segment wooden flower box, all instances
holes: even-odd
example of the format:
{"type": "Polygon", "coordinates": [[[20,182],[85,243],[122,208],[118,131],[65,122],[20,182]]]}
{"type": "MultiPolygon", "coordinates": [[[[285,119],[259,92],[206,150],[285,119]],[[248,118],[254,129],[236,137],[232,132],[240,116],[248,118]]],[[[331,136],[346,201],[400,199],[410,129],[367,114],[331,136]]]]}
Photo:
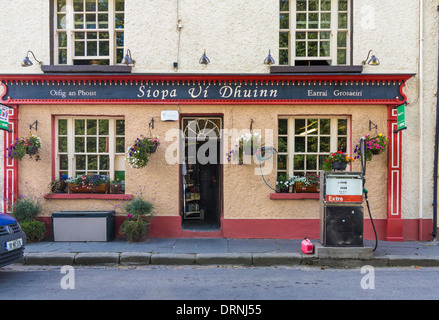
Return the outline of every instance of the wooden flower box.
{"type": "Polygon", "coordinates": [[[94,187],[84,186],[79,185],[70,183],[68,187],[68,193],[108,193],[109,185],[109,183],[104,183],[100,185],[94,187]]]}
{"type": "Polygon", "coordinates": [[[308,187],[303,184],[305,183],[300,182],[296,182],[296,193],[319,193],[320,191],[319,187],[317,186],[308,186],[308,187]]]}

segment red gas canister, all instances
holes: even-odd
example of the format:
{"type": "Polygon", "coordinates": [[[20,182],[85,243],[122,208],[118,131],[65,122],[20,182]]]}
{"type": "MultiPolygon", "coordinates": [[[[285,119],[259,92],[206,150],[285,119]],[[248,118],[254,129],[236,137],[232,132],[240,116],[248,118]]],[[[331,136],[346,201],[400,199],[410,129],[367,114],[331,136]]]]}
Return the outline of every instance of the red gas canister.
{"type": "Polygon", "coordinates": [[[312,254],[314,250],[314,247],[310,240],[307,238],[306,238],[302,241],[301,246],[302,252],[306,254],[312,254]]]}

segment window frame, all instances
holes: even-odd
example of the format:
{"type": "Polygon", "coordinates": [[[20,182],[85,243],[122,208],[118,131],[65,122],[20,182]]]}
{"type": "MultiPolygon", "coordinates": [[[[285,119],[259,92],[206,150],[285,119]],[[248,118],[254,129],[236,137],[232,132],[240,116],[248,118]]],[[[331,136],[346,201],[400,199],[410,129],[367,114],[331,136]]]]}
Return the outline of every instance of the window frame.
{"type": "MultiPolygon", "coordinates": [[[[125,7],[123,11],[116,11],[116,0],[108,0],[108,11],[102,13],[108,14],[108,28],[102,29],[97,28],[93,29],[86,29],[84,20],[84,28],[80,30],[74,28],[74,21],[73,0],[66,0],[66,9],[65,13],[66,25],[65,29],[57,29],[58,13],[57,9],[58,0],[50,0],[51,32],[51,38],[50,42],[51,46],[51,52],[50,59],[51,65],[62,66],[70,66],[74,65],[75,61],[86,60],[84,61],[99,60],[109,60],[107,67],[119,64],[118,60],[123,59],[124,50],[124,46],[118,45],[116,36],[119,32],[124,34],[124,28],[116,28],[116,14],[121,13],[125,14],[125,7]],[[96,56],[87,56],[87,55],[75,57],[75,32],[95,32],[98,34],[101,32],[109,32],[109,52],[108,56],[100,56],[98,51],[96,56]],[[59,63],[59,50],[65,48],[66,52],[66,63],[59,63]],[[66,46],[60,47],[59,38],[59,33],[64,32],[66,33],[66,46]]],[[[99,12],[98,10],[89,12],[98,16],[99,12]]],[[[84,14],[86,12],[84,7],[84,14]]],[[[97,51],[99,50],[97,45],[97,51]]]]}
{"type": "MultiPolygon", "coordinates": [[[[111,181],[115,179],[116,161],[120,164],[121,160],[125,158],[125,150],[126,126],[124,126],[125,135],[118,135],[116,131],[116,120],[125,120],[125,118],[121,116],[66,116],[54,116],[54,172],[55,174],[54,179],[61,179],[60,172],[66,170],[60,168],[61,155],[66,155],[68,164],[68,177],[77,177],[77,172],[94,173],[105,171],[98,168],[96,170],[85,168],[85,170],[76,170],[76,159],[77,155],[104,155],[108,154],[109,167],[108,168],[108,175],[111,181]],[[108,126],[108,135],[99,135],[97,131],[95,135],[75,135],[75,126],[74,124],[77,119],[82,120],[109,120],[108,126]],[[82,152],[75,152],[75,136],[85,136],[97,137],[97,148],[96,152],[87,152],[87,149],[82,152]],[[99,138],[104,136],[108,136],[108,152],[99,152],[99,138]],[[60,152],[59,149],[59,137],[67,137],[67,150],[60,152]],[[67,120],[67,130],[66,134],[60,134],[59,129],[59,120],[67,120]],[[124,138],[124,145],[123,152],[117,152],[116,147],[116,140],[121,137],[124,138]]],[[[125,172],[125,164],[123,170],[125,172]]],[[[97,128],[99,126],[97,121],[97,128]]]]}
{"type": "MultiPolygon", "coordinates": [[[[310,173],[319,173],[324,170],[318,168],[319,162],[317,158],[317,168],[315,169],[307,170],[306,165],[306,160],[304,160],[304,169],[294,169],[294,161],[295,155],[311,155],[324,156],[337,151],[339,138],[346,138],[346,151],[349,155],[351,151],[351,117],[346,115],[328,116],[330,115],[299,115],[295,116],[278,116],[278,123],[277,137],[278,145],[278,153],[276,167],[276,177],[279,177],[280,175],[285,173],[287,178],[299,175],[301,176],[310,173]],[[295,152],[295,137],[300,135],[295,134],[295,119],[319,119],[319,129],[318,134],[312,136],[321,137],[329,136],[330,145],[329,152],[320,152],[320,149],[315,152],[295,152]],[[320,119],[330,119],[330,131],[329,135],[320,133],[320,119]],[[287,119],[287,134],[279,134],[279,119],[287,119]],[[283,137],[287,137],[287,151],[283,152],[279,150],[279,138],[283,137]],[[346,120],[346,134],[339,134],[338,129],[338,120],[346,120]],[[286,156],[286,169],[279,169],[279,156],[286,156]]],[[[307,134],[305,134],[305,142],[306,140],[307,134]]],[[[352,164],[348,164],[349,167],[352,164]]]]}
{"type": "MultiPolygon", "coordinates": [[[[338,10],[338,0],[331,0],[331,28],[327,29],[322,28],[310,29],[309,28],[301,29],[296,29],[296,0],[279,0],[279,66],[296,66],[297,61],[331,61],[330,66],[351,66],[353,62],[353,56],[352,52],[353,44],[353,39],[352,35],[353,27],[353,0],[347,0],[347,5],[346,10],[338,10]],[[320,56],[320,32],[330,32],[330,53],[329,57],[313,57],[307,56],[298,58],[296,55],[296,32],[306,32],[306,38],[304,43],[308,43],[308,32],[315,32],[319,35],[317,52],[320,56]],[[345,28],[338,28],[338,16],[340,12],[346,15],[347,23],[345,28]],[[338,46],[338,37],[339,33],[346,33],[345,46],[338,46]],[[338,64],[338,50],[344,50],[346,63],[338,64]],[[288,15],[288,28],[281,28],[281,15],[288,15]],[[283,63],[282,52],[287,52],[288,59],[287,63],[283,63]],[[282,2],[288,1],[288,10],[282,10],[282,2]],[[281,39],[283,34],[286,34],[287,46],[282,46],[285,42],[285,38],[281,39]]],[[[306,13],[313,12],[307,9],[306,13]]],[[[298,64],[297,66],[303,66],[302,64],[298,64]]],[[[307,45],[304,49],[307,50],[307,45]]],[[[326,66],[324,63],[322,66],[326,66]]]]}

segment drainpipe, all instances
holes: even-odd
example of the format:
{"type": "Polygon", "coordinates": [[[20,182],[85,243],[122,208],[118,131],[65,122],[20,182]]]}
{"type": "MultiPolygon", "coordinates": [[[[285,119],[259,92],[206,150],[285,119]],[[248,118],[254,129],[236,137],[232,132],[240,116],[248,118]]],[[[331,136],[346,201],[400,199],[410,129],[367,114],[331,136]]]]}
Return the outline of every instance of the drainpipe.
{"type": "MultiPolygon", "coordinates": [[[[437,90],[436,97],[437,95],[436,118],[435,138],[434,161],[433,184],[433,230],[432,232],[433,240],[435,240],[437,236],[437,208],[438,202],[437,204],[438,193],[437,195],[438,189],[438,166],[439,136],[439,50],[438,53],[438,69],[437,90]]],[[[438,25],[438,36],[439,34],[439,23],[438,25]]],[[[436,10],[439,12],[439,5],[436,10]]],[[[438,42],[438,50],[439,48],[439,40],[438,42]]]]}
{"type": "Polygon", "coordinates": [[[419,240],[422,241],[422,231],[423,207],[422,203],[423,197],[423,40],[424,42],[423,33],[423,0],[419,0],[419,129],[420,133],[419,142],[419,174],[418,172],[419,180],[419,195],[418,193],[419,201],[419,240]]]}

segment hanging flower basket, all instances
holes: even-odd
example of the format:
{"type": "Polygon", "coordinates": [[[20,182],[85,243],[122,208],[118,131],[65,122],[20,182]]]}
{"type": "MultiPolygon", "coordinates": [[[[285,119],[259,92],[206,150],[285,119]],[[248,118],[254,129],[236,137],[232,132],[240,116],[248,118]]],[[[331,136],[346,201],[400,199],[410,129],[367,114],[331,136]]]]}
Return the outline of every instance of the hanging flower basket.
{"type": "Polygon", "coordinates": [[[37,162],[41,159],[39,153],[41,146],[41,138],[37,137],[30,133],[28,137],[19,139],[18,138],[12,143],[11,143],[7,149],[7,157],[10,159],[22,160],[25,156],[25,155],[29,155],[30,158],[34,158],[37,162]]]}
{"type": "Polygon", "coordinates": [[[326,158],[324,163],[323,164],[323,168],[325,171],[338,170],[346,170],[347,164],[352,162],[355,161],[354,158],[348,156],[347,154],[340,151],[338,151],[331,154],[326,158]]]}
{"type": "Polygon", "coordinates": [[[127,149],[126,154],[126,160],[132,168],[142,168],[146,166],[149,161],[149,154],[156,152],[157,148],[160,144],[160,141],[158,136],[149,137],[145,137],[141,134],[140,137],[135,140],[134,144],[127,149]]]}
{"type": "MultiPolygon", "coordinates": [[[[374,136],[368,135],[364,136],[366,153],[366,160],[371,162],[373,155],[377,155],[382,153],[386,150],[389,143],[389,139],[388,137],[381,134],[376,135],[378,136],[374,136]]],[[[356,154],[355,159],[360,159],[361,156],[360,143],[359,141],[355,148],[354,153],[356,154]]]]}
{"type": "Polygon", "coordinates": [[[261,140],[261,136],[257,133],[249,133],[240,136],[236,141],[236,145],[226,155],[228,162],[234,162],[240,165],[244,165],[244,155],[252,156],[258,152],[261,152],[262,143],[261,140]]]}

